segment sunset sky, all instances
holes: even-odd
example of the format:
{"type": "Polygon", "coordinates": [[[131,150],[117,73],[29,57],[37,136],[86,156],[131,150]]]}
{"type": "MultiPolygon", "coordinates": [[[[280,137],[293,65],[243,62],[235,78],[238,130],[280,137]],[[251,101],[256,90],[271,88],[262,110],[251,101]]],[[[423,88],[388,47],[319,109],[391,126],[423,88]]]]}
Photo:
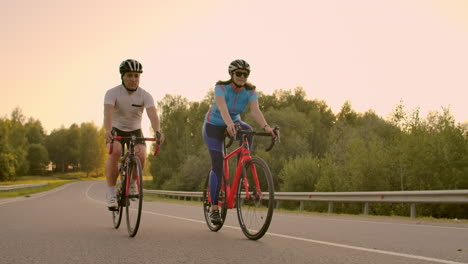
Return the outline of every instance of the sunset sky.
{"type": "MultiPolygon", "coordinates": [[[[184,0],[97,1],[93,0],[18,0],[12,1],[0,0],[1,42],[2,102],[0,106],[0,117],[8,117],[15,107],[20,107],[24,115],[40,120],[48,133],[63,126],[67,128],[72,124],[92,121],[101,127],[103,119],[103,101],[106,90],[120,84],[118,66],[123,59],[132,58],[139,60],[145,69],[140,84],[158,101],[166,94],[182,95],[191,101],[200,101],[219,79],[228,79],[227,70],[229,62],[238,58],[246,59],[252,67],[250,80],[262,92],[270,94],[279,89],[289,90],[299,86],[304,88],[309,99],[324,100],[336,114],[347,99],[358,113],[371,109],[386,119],[401,99],[409,112],[419,106],[423,117],[430,111],[441,111],[441,107],[449,107],[458,122],[468,122],[468,1],[462,0],[355,0],[351,1],[295,0],[284,1],[266,0],[184,0]]],[[[145,113],[143,131],[148,134],[149,124],[145,113]]]]}

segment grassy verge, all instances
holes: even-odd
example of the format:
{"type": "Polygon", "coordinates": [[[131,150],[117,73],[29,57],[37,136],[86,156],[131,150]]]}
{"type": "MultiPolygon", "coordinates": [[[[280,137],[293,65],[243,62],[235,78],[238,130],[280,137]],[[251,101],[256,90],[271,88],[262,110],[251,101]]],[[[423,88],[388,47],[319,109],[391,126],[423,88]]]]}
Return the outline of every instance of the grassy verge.
{"type": "Polygon", "coordinates": [[[21,196],[25,196],[36,193],[47,191],[58,187],[70,182],[73,182],[73,180],[52,180],[54,181],[50,181],[48,185],[38,187],[34,187],[18,189],[13,190],[9,191],[4,191],[0,192],[0,198],[4,198],[21,196]]]}
{"type": "MultiPolygon", "coordinates": [[[[6,181],[0,182],[0,185],[7,185],[28,184],[43,183],[47,181],[48,185],[37,187],[32,187],[0,192],[0,198],[8,198],[20,196],[25,196],[31,194],[47,191],[58,187],[63,185],[67,183],[78,181],[101,180],[105,180],[105,176],[99,177],[86,177],[86,174],[82,172],[75,172],[71,173],[62,173],[53,175],[45,176],[20,176],[14,181],[6,181]]],[[[152,176],[143,176],[144,180],[152,180],[152,176]]]]}
{"type": "MultiPolygon", "coordinates": [[[[276,213],[293,214],[297,215],[324,216],[336,216],[348,218],[363,219],[363,218],[376,221],[382,220],[386,220],[391,219],[397,221],[413,222],[419,224],[430,223],[434,224],[438,223],[443,224],[445,223],[450,224],[462,225],[464,226],[468,224],[468,219],[454,219],[438,218],[428,217],[420,216],[422,217],[411,218],[404,216],[395,216],[397,215],[389,216],[368,215],[358,214],[342,214],[334,213],[330,214],[328,213],[307,211],[303,210],[303,211],[291,209],[275,208],[274,211],[276,213]]],[[[145,193],[144,200],[147,201],[156,201],[190,205],[198,206],[202,207],[202,202],[197,200],[193,198],[195,200],[182,200],[171,198],[161,196],[157,194],[145,193]]]]}
{"type": "Polygon", "coordinates": [[[73,173],[68,173],[58,174],[47,176],[23,176],[17,177],[16,181],[8,181],[0,182],[0,185],[32,184],[39,183],[43,183],[47,181],[48,185],[36,187],[25,188],[8,191],[4,191],[0,192],[0,198],[4,198],[21,196],[25,196],[31,194],[47,191],[58,187],[63,185],[67,183],[84,180],[104,180],[104,177],[86,177],[86,174],[82,172],[75,172],[73,173]]]}

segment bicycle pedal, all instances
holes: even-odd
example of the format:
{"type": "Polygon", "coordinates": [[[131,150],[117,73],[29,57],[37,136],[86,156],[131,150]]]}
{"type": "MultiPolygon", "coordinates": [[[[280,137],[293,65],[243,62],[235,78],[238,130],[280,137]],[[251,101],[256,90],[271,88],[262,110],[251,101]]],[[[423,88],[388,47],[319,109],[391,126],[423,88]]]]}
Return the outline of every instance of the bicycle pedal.
{"type": "Polygon", "coordinates": [[[120,201],[118,202],[119,206],[123,205],[121,206],[126,207],[129,205],[129,202],[125,202],[125,199],[124,201],[120,201]]]}
{"type": "Polygon", "coordinates": [[[117,207],[108,207],[108,210],[111,211],[119,211],[119,208],[117,207]]]}
{"type": "Polygon", "coordinates": [[[140,199],[140,195],[136,194],[138,195],[129,195],[128,198],[129,196],[129,200],[134,201],[138,201],[136,200],[140,199]]]}

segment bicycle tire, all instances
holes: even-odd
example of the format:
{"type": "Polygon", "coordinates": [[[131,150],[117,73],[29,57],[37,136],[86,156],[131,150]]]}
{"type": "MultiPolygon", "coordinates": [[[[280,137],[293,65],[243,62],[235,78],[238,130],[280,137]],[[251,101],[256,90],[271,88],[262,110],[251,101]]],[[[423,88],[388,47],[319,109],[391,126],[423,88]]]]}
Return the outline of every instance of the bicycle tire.
{"type": "Polygon", "coordinates": [[[244,235],[251,240],[257,240],[264,236],[268,229],[272,219],[274,207],[274,187],[271,172],[266,162],[260,158],[254,157],[246,162],[243,171],[242,178],[240,179],[236,197],[236,205],[239,223],[244,235]],[[260,190],[257,190],[254,175],[257,175],[260,187],[260,190]],[[246,196],[246,183],[247,185],[249,197],[246,196]]]}
{"type": "Polygon", "coordinates": [[[127,166],[127,176],[130,180],[134,177],[133,172],[136,172],[137,175],[135,175],[140,184],[138,186],[138,194],[134,195],[130,195],[125,198],[126,202],[126,212],[127,228],[129,236],[133,237],[137,234],[139,227],[141,219],[141,215],[143,198],[143,184],[141,163],[138,157],[136,155],[129,163],[130,166],[127,166]],[[135,167],[134,171],[133,169],[134,165],[135,167]]]}
{"type": "Polygon", "coordinates": [[[205,219],[207,225],[210,230],[215,232],[219,231],[222,227],[225,221],[227,212],[226,195],[225,185],[223,184],[222,183],[222,187],[220,191],[220,195],[223,191],[224,195],[224,196],[220,198],[218,204],[220,207],[220,214],[222,221],[222,223],[216,225],[211,222],[210,215],[209,217],[211,207],[210,188],[210,174],[209,172],[204,185],[203,196],[202,197],[204,215],[205,219]]]}
{"type": "Polygon", "coordinates": [[[118,210],[116,211],[112,211],[113,222],[115,230],[116,229],[118,229],[121,223],[123,211],[124,198],[122,194],[123,192],[124,194],[125,186],[125,180],[124,176],[122,176],[116,187],[117,195],[116,193],[118,204],[118,210]]]}

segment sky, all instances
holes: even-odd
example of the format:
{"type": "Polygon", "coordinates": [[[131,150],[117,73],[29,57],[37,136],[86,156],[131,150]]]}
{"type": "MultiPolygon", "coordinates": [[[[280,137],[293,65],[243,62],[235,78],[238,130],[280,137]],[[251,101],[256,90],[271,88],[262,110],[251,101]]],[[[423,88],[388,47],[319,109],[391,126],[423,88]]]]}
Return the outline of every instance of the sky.
{"type": "MultiPolygon", "coordinates": [[[[143,65],[144,71],[139,84],[159,102],[166,94],[180,95],[191,101],[201,101],[217,80],[228,80],[227,67],[233,59],[244,59],[250,63],[252,71],[249,79],[262,93],[271,94],[276,90],[290,90],[299,86],[304,88],[308,99],[324,100],[334,113],[338,113],[345,102],[349,101],[356,112],[374,111],[381,117],[388,118],[396,106],[402,101],[407,112],[419,108],[423,118],[431,111],[442,111],[442,107],[449,107],[457,122],[468,122],[468,1],[462,0],[341,0],[292,0],[286,1],[264,0],[141,0],[136,2],[117,0],[82,0],[78,1],[64,0],[0,0],[0,33],[2,37],[0,42],[2,82],[2,99],[0,105],[0,117],[9,117],[14,107],[19,107],[25,116],[40,120],[47,133],[62,127],[68,128],[72,123],[93,122],[100,127],[103,122],[103,103],[105,91],[121,83],[118,68],[121,61],[129,58],[138,59],[143,65]]],[[[146,113],[143,118],[143,133],[149,131],[149,122],[146,113]]]]}

